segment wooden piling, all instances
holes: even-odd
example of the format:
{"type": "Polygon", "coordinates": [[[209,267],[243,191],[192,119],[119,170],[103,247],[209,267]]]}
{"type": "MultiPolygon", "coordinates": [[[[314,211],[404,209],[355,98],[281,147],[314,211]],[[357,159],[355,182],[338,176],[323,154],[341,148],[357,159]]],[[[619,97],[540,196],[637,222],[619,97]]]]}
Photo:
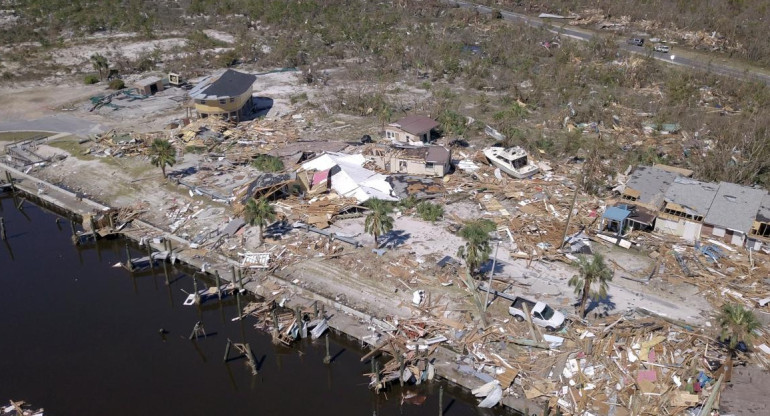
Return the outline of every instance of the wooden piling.
{"type": "Polygon", "coordinates": [[[405,363],[403,355],[400,351],[396,350],[396,352],[398,356],[398,360],[400,365],[399,378],[400,386],[403,387],[404,385],[404,378],[403,376],[405,368],[405,363]]]}
{"type": "Polygon", "coordinates": [[[240,292],[236,292],[235,294],[236,300],[237,305],[238,317],[240,320],[242,318],[243,310],[242,311],[240,296],[241,298],[240,292]]]}
{"type": "Polygon", "coordinates": [[[133,265],[130,254],[128,242],[125,246],[126,256],[126,267],[129,271],[133,271],[133,265]]]}
{"type": "Polygon", "coordinates": [[[78,241],[76,240],[77,234],[75,226],[74,217],[70,217],[69,220],[70,225],[73,239],[73,243],[74,242],[78,241]]]}
{"type": "Polygon", "coordinates": [[[238,270],[239,290],[243,291],[244,289],[243,282],[243,278],[242,269],[238,269],[238,270]]]}
{"type": "Polygon", "coordinates": [[[2,240],[6,240],[7,239],[5,225],[4,218],[2,217],[0,217],[0,237],[2,240]]]}
{"type": "Polygon", "coordinates": [[[218,298],[220,301],[222,298],[222,294],[220,286],[220,278],[219,271],[217,270],[215,270],[216,285],[218,298]]]}
{"type": "Polygon", "coordinates": [[[323,360],[324,365],[325,364],[330,364],[331,360],[330,351],[329,341],[329,337],[328,332],[325,336],[326,355],[325,356],[323,360]]]}
{"type": "Polygon", "coordinates": [[[318,302],[317,300],[313,303],[314,311],[314,317],[317,318],[318,318],[319,314],[318,302]]]}
{"type": "Polygon", "coordinates": [[[439,389],[439,416],[443,416],[443,386],[440,386],[439,389]]]}
{"type": "Polygon", "coordinates": [[[223,360],[224,364],[225,363],[227,362],[229,358],[232,342],[228,337],[223,360]]]}
{"type": "Polygon", "coordinates": [[[170,285],[169,274],[167,264],[164,260],[162,263],[164,272],[165,279],[165,283],[168,287],[170,285]]]}
{"type": "Polygon", "coordinates": [[[152,249],[149,239],[146,243],[146,245],[148,256],[149,264],[151,272],[152,271],[154,271],[154,261],[152,257],[152,249]]]}
{"type": "MultiPolygon", "coordinates": [[[[234,285],[237,279],[235,268],[235,266],[231,266],[232,282],[234,285]]],[[[240,287],[239,288],[240,290],[240,287]]]]}
{"type": "Polygon", "coordinates": [[[198,289],[197,280],[193,274],[192,279],[193,277],[194,293],[195,304],[199,304],[199,298],[198,289]]]}

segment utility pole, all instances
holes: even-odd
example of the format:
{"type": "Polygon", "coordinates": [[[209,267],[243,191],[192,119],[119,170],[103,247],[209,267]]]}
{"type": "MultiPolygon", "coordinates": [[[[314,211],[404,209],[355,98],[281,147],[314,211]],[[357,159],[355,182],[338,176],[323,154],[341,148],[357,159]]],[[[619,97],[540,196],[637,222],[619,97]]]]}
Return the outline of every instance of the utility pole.
{"type": "Polygon", "coordinates": [[[486,312],[489,301],[488,300],[489,294],[492,289],[491,286],[492,280],[495,272],[496,262],[497,253],[500,245],[500,240],[498,239],[496,243],[495,253],[493,259],[492,268],[490,274],[488,285],[485,297],[484,312],[486,312]]]}
{"type": "Polygon", "coordinates": [[[585,180],[585,167],[581,176],[580,182],[576,186],[576,187],[572,202],[568,215],[566,223],[561,241],[559,247],[559,251],[563,248],[566,237],[568,232],[568,228],[571,220],[576,203],[578,193],[585,180]]]}

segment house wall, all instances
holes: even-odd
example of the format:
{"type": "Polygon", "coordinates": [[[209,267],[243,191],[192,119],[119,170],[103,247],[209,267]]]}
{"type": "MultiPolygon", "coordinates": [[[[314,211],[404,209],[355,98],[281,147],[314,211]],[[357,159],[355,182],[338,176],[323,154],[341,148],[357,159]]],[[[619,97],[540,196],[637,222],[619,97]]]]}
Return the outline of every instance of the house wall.
{"type": "Polygon", "coordinates": [[[136,85],[136,87],[139,93],[143,95],[152,95],[152,86],[155,85],[157,89],[156,93],[157,92],[163,91],[164,87],[161,79],[154,84],[144,85],[136,85]]]}
{"type": "Polygon", "coordinates": [[[666,216],[664,218],[665,213],[657,217],[654,230],[663,234],[674,235],[692,241],[699,239],[702,233],[702,224],[698,222],[690,221],[686,219],[666,216]]]}
{"type": "Polygon", "coordinates": [[[369,160],[373,161],[377,167],[391,173],[398,173],[414,175],[422,175],[442,177],[448,172],[449,166],[447,165],[434,164],[431,168],[426,167],[426,162],[415,159],[403,159],[393,156],[369,156],[369,160]]]}
{"type": "Polygon", "coordinates": [[[196,110],[200,116],[221,115],[225,115],[234,112],[238,112],[237,116],[240,120],[241,115],[240,110],[252,99],[252,89],[250,86],[248,90],[239,96],[235,97],[231,97],[214,100],[206,100],[205,104],[201,104],[200,100],[195,100],[195,106],[196,110]],[[221,103],[220,100],[225,100],[225,103],[221,103]]]}
{"type": "Polygon", "coordinates": [[[416,136],[406,132],[398,128],[391,126],[387,126],[385,130],[386,138],[393,139],[397,141],[405,143],[412,142],[421,142],[428,138],[426,134],[420,136],[416,136]]]}

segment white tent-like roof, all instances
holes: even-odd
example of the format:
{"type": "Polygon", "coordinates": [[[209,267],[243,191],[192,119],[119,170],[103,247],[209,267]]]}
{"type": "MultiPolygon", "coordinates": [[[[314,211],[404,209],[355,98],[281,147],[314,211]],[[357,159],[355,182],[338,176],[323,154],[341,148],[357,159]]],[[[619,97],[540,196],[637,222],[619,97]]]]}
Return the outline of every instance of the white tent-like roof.
{"type": "Polygon", "coordinates": [[[302,164],[302,169],[322,171],[339,166],[339,171],[332,170],[331,183],[331,188],[340,195],[347,197],[355,197],[360,204],[371,198],[377,198],[383,200],[395,201],[399,199],[393,196],[393,191],[385,176],[363,167],[366,160],[364,156],[360,154],[326,153],[302,164]]]}

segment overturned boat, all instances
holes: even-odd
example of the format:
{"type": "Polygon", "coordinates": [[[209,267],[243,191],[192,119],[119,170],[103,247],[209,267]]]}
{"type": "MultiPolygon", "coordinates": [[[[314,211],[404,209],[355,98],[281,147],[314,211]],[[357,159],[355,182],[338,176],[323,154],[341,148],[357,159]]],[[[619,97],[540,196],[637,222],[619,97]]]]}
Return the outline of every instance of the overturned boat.
{"type": "Polygon", "coordinates": [[[492,164],[511,176],[520,179],[524,179],[530,177],[539,171],[538,167],[530,163],[527,152],[522,148],[518,146],[508,148],[498,147],[492,147],[484,149],[483,153],[492,164]]]}

